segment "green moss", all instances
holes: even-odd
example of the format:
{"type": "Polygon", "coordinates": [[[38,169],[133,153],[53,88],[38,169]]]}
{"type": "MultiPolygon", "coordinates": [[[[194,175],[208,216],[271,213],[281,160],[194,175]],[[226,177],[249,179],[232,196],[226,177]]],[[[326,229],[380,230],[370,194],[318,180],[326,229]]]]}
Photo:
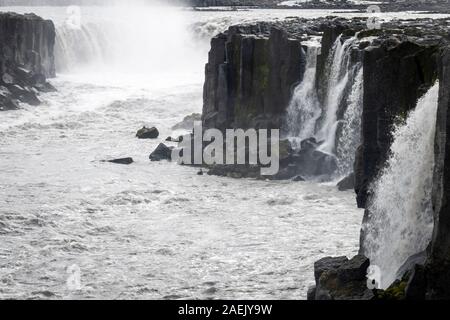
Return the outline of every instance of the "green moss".
{"type": "Polygon", "coordinates": [[[376,293],[376,298],[380,300],[404,300],[405,298],[405,292],[407,284],[407,280],[403,279],[402,281],[398,280],[393,283],[388,289],[384,290],[377,290],[376,293]]]}

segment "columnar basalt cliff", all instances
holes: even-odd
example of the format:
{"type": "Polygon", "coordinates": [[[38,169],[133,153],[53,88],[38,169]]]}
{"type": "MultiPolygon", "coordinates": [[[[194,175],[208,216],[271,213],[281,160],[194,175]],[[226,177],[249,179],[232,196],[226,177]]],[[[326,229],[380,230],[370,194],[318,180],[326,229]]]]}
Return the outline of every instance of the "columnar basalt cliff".
{"type": "Polygon", "coordinates": [[[429,258],[426,265],[425,272],[425,282],[423,287],[426,287],[426,298],[433,299],[450,299],[450,207],[450,135],[449,137],[450,128],[450,45],[441,51],[439,59],[439,75],[440,87],[437,117],[435,147],[435,168],[433,186],[434,229],[432,241],[429,250],[429,258]]]}
{"type": "Polygon", "coordinates": [[[46,80],[46,78],[55,76],[54,52],[55,34],[55,28],[52,22],[41,18],[33,14],[21,15],[13,13],[0,13],[0,110],[16,109],[18,106],[16,100],[33,105],[38,105],[40,102],[37,96],[39,91],[44,92],[55,90],[46,80]]]}
{"type": "MultiPolygon", "coordinates": [[[[313,176],[334,173],[339,163],[338,145],[349,129],[341,127],[350,121],[356,128],[359,147],[354,149],[354,172],[348,176],[355,182],[357,206],[367,208],[371,198],[372,185],[387,165],[395,127],[404,122],[419,100],[439,80],[440,88],[435,153],[436,160],[433,187],[433,201],[435,214],[433,239],[427,251],[411,256],[399,270],[399,277],[388,290],[372,290],[367,288],[365,274],[370,261],[365,257],[364,228],[361,233],[360,255],[350,260],[344,257],[323,259],[315,265],[316,285],[308,294],[309,299],[400,299],[449,298],[450,232],[447,203],[448,190],[447,163],[449,143],[447,138],[449,97],[450,50],[448,46],[450,26],[446,20],[415,20],[387,23],[379,30],[368,30],[363,19],[346,20],[329,18],[308,21],[299,19],[269,24],[263,23],[251,26],[232,27],[229,31],[214,38],[206,71],[203,118],[204,126],[220,128],[284,128],[290,99],[309,99],[307,104],[297,101],[297,106],[321,106],[321,115],[316,118],[311,138],[301,141],[301,147],[295,150],[287,146],[289,177],[302,174],[313,176]],[[318,52],[314,78],[309,74],[308,80],[315,79],[313,89],[302,88],[305,97],[293,97],[294,87],[306,78],[308,66],[307,41],[321,35],[321,48],[318,52]],[[335,127],[330,140],[321,130],[327,132],[329,123],[335,127]],[[331,122],[327,117],[330,106],[336,111],[331,122]],[[357,80],[361,71],[362,81],[357,80]],[[349,111],[354,118],[348,117],[349,111]]],[[[366,226],[371,224],[371,213],[366,208],[363,220],[366,226]]],[[[250,175],[238,174],[243,177],[250,175]]]]}
{"type": "Polygon", "coordinates": [[[282,29],[265,24],[260,24],[255,26],[241,26],[231,27],[226,33],[217,35],[211,42],[212,47],[209,56],[209,61],[206,67],[206,80],[204,90],[203,122],[205,127],[224,128],[281,128],[281,118],[289,101],[293,88],[301,79],[304,68],[304,55],[300,39],[291,37],[282,29]]]}
{"type": "Polygon", "coordinates": [[[420,38],[407,36],[390,36],[385,34],[380,36],[379,40],[364,50],[364,103],[362,121],[362,143],[358,152],[355,170],[356,176],[356,189],[358,206],[364,209],[368,196],[369,186],[385,163],[392,140],[391,134],[394,124],[405,118],[408,112],[415,107],[417,101],[435,81],[437,76],[437,53],[441,37],[433,38],[426,41],[420,38]]]}

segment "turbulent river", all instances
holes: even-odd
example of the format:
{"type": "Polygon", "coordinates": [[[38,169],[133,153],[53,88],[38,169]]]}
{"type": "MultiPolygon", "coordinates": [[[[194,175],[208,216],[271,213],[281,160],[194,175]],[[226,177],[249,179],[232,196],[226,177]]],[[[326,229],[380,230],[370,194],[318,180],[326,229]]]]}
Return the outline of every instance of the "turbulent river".
{"type": "Polygon", "coordinates": [[[232,23],[297,15],[313,17],[330,15],[328,11],[259,10],[240,12],[194,12],[182,10],[160,12],[150,9],[125,12],[115,9],[83,8],[84,28],[77,38],[64,24],[65,8],[1,8],[5,11],[33,12],[55,21],[58,30],[57,57],[59,74],[52,82],[59,92],[42,95],[43,105],[0,113],[0,298],[162,299],[171,298],[302,299],[306,297],[307,288],[313,283],[313,262],[327,255],[353,255],[357,252],[362,211],[357,209],[353,192],[338,192],[334,184],[319,184],[308,182],[274,182],[198,176],[195,169],[166,162],[150,163],[148,156],[160,141],[142,141],[135,138],[136,130],[145,124],[159,127],[162,140],[175,133],[170,128],[190,113],[201,112],[203,76],[209,37],[232,23]],[[131,156],[136,162],[129,166],[102,163],[98,160],[131,156]],[[73,267],[80,270],[80,287],[75,290],[68,284],[73,267]],[[135,29],[140,31],[131,35],[126,32],[135,29]],[[92,45],[89,50],[81,46],[92,45]]]}

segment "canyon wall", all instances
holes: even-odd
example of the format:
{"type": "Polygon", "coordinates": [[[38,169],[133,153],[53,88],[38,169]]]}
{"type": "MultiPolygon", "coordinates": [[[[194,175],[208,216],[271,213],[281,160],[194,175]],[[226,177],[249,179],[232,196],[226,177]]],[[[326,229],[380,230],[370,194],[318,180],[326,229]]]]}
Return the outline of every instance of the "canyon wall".
{"type": "Polygon", "coordinates": [[[18,107],[16,100],[37,106],[40,102],[38,96],[39,91],[43,92],[55,90],[52,86],[46,82],[46,78],[55,76],[54,52],[55,34],[55,28],[52,22],[41,18],[33,14],[21,15],[13,13],[0,13],[0,110],[14,109],[18,107]]]}
{"type": "Polygon", "coordinates": [[[256,26],[244,27],[231,27],[225,34],[220,34],[212,39],[208,63],[206,67],[206,78],[204,90],[203,125],[208,128],[281,128],[281,119],[289,102],[293,88],[301,81],[303,72],[305,66],[304,55],[300,39],[290,38],[286,32],[279,28],[261,24],[256,26]]]}
{"type": "MultiPolygon", "coordinates": [[[[360,255],[349,260],[343,257],[322,259],[315,265],[316,285],[308,294],[309,299],[371,299],[426,298],[449,298],[450,277],[447,270],[450,265],[450,239],[449,234],[450,222],[447,205],[449,182],[447,157],[450,144],[447,138],[449,95],[449,48],[443,49],[449,41],[449,25],[445,20],[425,20],[386,23],[381,30],[369,30],[365,28],[365,21],[357,18],[350,20],[329,18],[306,21],[300,19],[286,23],[259,24],[250,26],[236,26],[214,38],[207,67],[204,94],[203,123],[208,128],[283,128],[287,109],[295,86],[302,81],[305,73],[306,41],[318,35],[322,36],[322,47],[317,58],[315,90],[323,108],[329,98],[330,59],[337,56],[332,50],[342,50],[349,39],[354,39],[349,50],[343,52],[350,55],[350,66],[362,64],[363,76],[360,128],[360,144],[355,153],[354,178],[357,204],[360,208],[367,208],[371,197],[371,187],[386,164],[393,139],[393,131],[396,126],[404,123],[410,111],[416,107],[417,101],[440,79],[440,92],[436,141],[436,160],[433,195],[435,218],[433,241],[425,255],[428,262],[423,266],[423,255],[414,256],[406,262],[403,272],[404,278],[395,282],[389,290],[368,290],[366,280],[366,270],[370,262],[364,255],[364,227],[361,233],[360,255]]],[[[309,139],[302,142],[301,150],[292,153],[292,161],[289,166],[306,167],[308,163],[299,160],[311,147],[315,164],[325,165],[316,158],[323,142],[309,139]]],[[[344,98],[337,109],[337,124],[345,120],[343,114],[350,100],[344,98]]],[[[363,220],[365,224],[370,226],[370,211],[366,209],[363,220]]],[[[342,92],[352,89],[353,74],[349,71],[350,82],[342,92]]],[[[324,108],[316,126],[324,123],[324,108]]],[[[296,175],[303,170],[295,169],[296,175]]],[[[342,74],[338,80],[345,78],[342,74]]]]}
{"type": "Polygon", "coordinates": [[[427,298],[432,299],[450,299],[450,206],[450,136],[449,138],[450,129],[450,46],[441,50],[439,60],[439,75],[440,87],[437,117],[435,148],[435,168],[433,186],[433,191],[434,227],[432,242],[429,248],[429,258],[425,269],[426,279],[426,289],[427,298]]]}

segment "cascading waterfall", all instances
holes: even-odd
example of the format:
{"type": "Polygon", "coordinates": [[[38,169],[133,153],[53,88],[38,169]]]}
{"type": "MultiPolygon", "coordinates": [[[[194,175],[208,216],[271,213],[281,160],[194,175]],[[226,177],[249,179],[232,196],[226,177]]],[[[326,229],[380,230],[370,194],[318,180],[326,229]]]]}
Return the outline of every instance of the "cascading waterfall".
{"type": "Polygon", "coordinates": [[[75,26],[68,23],[69,17],[64,17],[56,24],[57,34],[55,49],[55,55],[58,72],[91,71],[98,73],[116,71],[121,74],[141,74],[145,75],[178,73],[183,72],[190,73],[194,72],[201,73],[207,54],[208,44],[195,39],[189,27],[191,22],[187,13],[177,8],[162,6],[109,6],[105,7],[81,7],[80,18],[80,24],[75,26]]]}
{"type": "Polygon", "coordinates": [[[350,94],[347,100],[347,108],[345,112],[343,120],[341,121],[342,126],[337,146],[338,169],[341,176],[348,176],[353,170],[356,149],[360,143],[361,135],[361,122],[362,114],[363,92],[363,67],[359,64],[355,66],[356,74],[350,94]]]}
{"type": "Polygon", "coordinates": [[[106,57],[106,47],[107,43],[105,36],[99,28],[93,24],[85,25],[81,26],[79,29],[75,29],[64,24],[56,27],[55,58],[56,67],[59,72],[63,72],[73,70],[77,67],[85,65],[94,64],[98,65],[104,62],[106,57]]]}
{"type": "Polygon", "coordinates": [[[321,110],[317,95],[316,86],[317,55],[320,49],[319,43],[314,43],[307,47],[306,54],[306,68],[303,80],[295,89],[292,99],[288,108],[287,125],[288,136],[295,147],[299,147],[301,141],[314,135],[316,122],[321,114],[321,110]]]}
{"type": "Polygon", "coordinates": [[[437,82],[418,102],[415,110],[411,112],[405,124],[396,128],[390,156],[387,167],[383,170],[379,178],[373,186],[373,197],[370,202],[368,209],[370,213],[369,222],[363,226],[365,236],[364,241],[365,254],[370,258],[372,265],[378,266],[381,271],[381,287],[386,288],[395,280],[397,271],[410,256],[422,251],[426,248],[431,238],[433,225],[433,216],[431,200],[431,194],[434,163],[434,142],[439,85],[437,82]]]}
{"type": "Polygon", "coordinates": [[[340,35],[334,44],[327,68],[330,70],[327,88],[327,94],[324,109],[325,115],[320,129],[317,136],[318,140],[325,141],[318,150],[330,154],[334,154],[336,145],[336,133],[339,125],[338,116],[338,110],[344,96],[345,90],[349,84],[350,76],[350,50],[357,37],[350,38],[343,42],[340,35]]]}

